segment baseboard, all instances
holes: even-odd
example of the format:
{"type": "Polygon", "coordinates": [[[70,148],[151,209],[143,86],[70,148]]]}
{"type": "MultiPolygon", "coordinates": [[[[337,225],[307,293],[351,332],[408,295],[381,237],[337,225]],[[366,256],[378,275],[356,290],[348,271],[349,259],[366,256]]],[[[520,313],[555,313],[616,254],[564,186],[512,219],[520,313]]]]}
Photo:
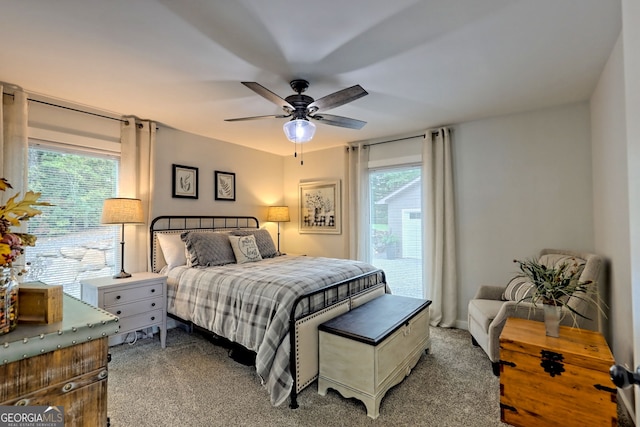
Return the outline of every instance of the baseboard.
{"type": "Polygon", "coordinates": [[[618,398],[622,401],[622,405],[632,422],[636,425],[636,418],[635,414],[634,403],[632,399],[633,392],[620,389],[618,389],[618,398]]]}
{"type": "Polygon", "coordinates": [[[457,329],[468,330],[468,321],[457,320],[455,323],[455,326],[457,329]]]}

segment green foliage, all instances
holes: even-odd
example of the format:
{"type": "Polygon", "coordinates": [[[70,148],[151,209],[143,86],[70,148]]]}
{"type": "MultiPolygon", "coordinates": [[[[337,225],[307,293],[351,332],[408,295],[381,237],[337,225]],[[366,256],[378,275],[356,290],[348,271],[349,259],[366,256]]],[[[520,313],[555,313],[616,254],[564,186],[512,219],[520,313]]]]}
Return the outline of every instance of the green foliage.
{"type": "Polygon", "coordinates": [[[86,230],[100,226],[99,221],[95,219],[100,218],[104,199],[112,197],[116,194],[117,178],[117,167],[114,169],[114,160],[106,157],[92,157],[53,151],[46,151],[39,148],[30,148],[29,155],[29,187],[35,191],[42,193],[47,200],[55,206],[48,209],[44,214],[33,219],[29,223],[29,231],[40,236],[54,236],[71,232],[86,230]]]}
{"type": "Polygon", "coordinates": [[[521,272],[519,276],[527,279],[532,283],[534,287],[531,293],[524,297],[522,301],[530,302],[534,304],[540,303],[557,306],[565,306],[572,314],[588,319],[587,317],[576,311],[567,304],[571,296],[598,305],[597,301],[592,298],[591,293],[592,280],[584,281],[580,281],[579,279],[582,272],[582,268],[574,258],[572,263],[563,263],[554,268],[546,266],[534,259],[524,260],[514,260],[519,266],[521,272]]]}

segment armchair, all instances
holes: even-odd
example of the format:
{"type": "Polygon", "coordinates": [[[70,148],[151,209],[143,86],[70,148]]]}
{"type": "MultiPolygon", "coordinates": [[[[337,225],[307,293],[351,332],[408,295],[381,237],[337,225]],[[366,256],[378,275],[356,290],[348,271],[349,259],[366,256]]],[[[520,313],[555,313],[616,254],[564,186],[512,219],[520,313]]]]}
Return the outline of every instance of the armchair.
{"type": "MultiPolygon", "coordinates": [[[[542,304],[535,306],[529,302],[518,302],[522,297],[522,285],[527,283],[521,277],[514,277],[507,286],[481,286],[468,306],[468,326],[472,339],[473,344],[482,348],[488,356],[492,364],[493,374],[499,376],[499,337],[508,317],[518,317],[532,320],[543,321],[544,317],[542,304]]],[[[598,255],[580,252],[550,249],[543,249],[539,255],[539,262],[550,267],[557,266],[574,258],[584,266],[580,277],[581,281],[593,280],[591,292],[596,293],[600,283],[599,278],[603,269],[604,259],[598,255]]],[[[580,298],[571,297],[568,302],[571,307],[588,318],[577,317],[574,325],[574,319],[567,308],[563,307],[564,314],[560,325],[575,326],[585,329],[602,331],[602,315],[597,307],[580,298]]]]}

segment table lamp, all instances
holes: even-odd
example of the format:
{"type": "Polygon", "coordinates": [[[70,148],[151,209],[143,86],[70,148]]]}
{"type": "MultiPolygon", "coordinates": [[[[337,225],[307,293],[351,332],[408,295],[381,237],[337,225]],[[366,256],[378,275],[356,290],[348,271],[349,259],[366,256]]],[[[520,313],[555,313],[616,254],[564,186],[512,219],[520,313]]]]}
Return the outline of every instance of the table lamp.
{"type": "Polygon", "coordinates": [[[277,254],[281,256],[280,247],[280,222],[290,222],[289,210],[288,206],[272,206],[268,208],[267,221],[272,222],[278,222],[278,233],[277,254]]]}
{"type": "Polygon", "coordinates": [[[127,278],[132,276],[124,271],[124,224],[144,224],[142,203],[140,199],[130,198],[109,198],[104,201],[101,222],[103,224],[121,224],[122,228],[121,239],[121,272],[112,277],[116,279],[127,278]]]}

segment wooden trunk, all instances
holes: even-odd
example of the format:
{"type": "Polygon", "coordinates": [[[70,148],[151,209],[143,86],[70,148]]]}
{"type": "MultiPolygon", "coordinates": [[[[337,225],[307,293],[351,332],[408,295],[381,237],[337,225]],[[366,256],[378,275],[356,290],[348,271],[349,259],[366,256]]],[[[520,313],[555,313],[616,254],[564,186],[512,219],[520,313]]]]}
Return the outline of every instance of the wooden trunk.
{"type": "Polygon", "coordinates": [[[90,425],[103,426],[107,425],[107,354],[108,344],[106,337],[0,366],[0,377],[3,381],[0,385],[0,405],[59,406],[64,406],[65,426],[86,426],[90,425]]]}
{"type": "Polygon", "coordinates": [[[609,376],[609,367],[615,363],[611,352],[603,336],[597,332],[567,327],[560,327],[560,338],[546,337],[544,323],[522,319],[508,318],[500,338],[500,404],[501,420],[512,425],[529,427],[542,426],[617,426],[617,390],[609,376]]]}
{"type": "Polygon", "coordinates": [[[3,336],[4,341],[0,348],[0,406],[63,406],[65,427],[77,427],[90,426],[102,427],[107,425],[108,336],[118,332],[117,317],[89,305],[64,293],[64,320],[50,324],[19,324],[14,331],[3,336]]]}

